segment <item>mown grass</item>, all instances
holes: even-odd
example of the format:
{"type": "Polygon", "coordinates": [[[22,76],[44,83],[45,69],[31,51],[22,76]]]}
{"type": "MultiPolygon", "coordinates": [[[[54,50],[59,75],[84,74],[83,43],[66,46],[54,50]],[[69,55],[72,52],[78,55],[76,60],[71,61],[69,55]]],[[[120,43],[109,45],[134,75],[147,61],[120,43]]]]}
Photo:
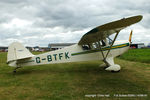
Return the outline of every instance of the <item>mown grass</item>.
{"type": "Polygon", "coordinates": [[[145,63],[150,63],[150,49],[130,49],[130,50],[119,57],[119,58],[131,61],[135,61],[145,63]]]}
{"type": "Polygon", "coordinates": [[[113,73],[105,71],[102,67],[98,66],[103,63],[99,61],[85,62],[72,63],[62,64],[55,64],[49,65],[33,66],[25,67],[18,70],[16,74],[12,74],[13,68],[8,66],[6,63],[6,53],[0,53],[0,100],[93,100],[97,99],[112,100],[110,99],[117,100],[115,99],[124,100],[149,100],[150,96],[150,64],[141,63],[137,62],[132,62],[119,59],[115,59],[115,62],[121,65],[122,66],[122,70],[118,73],[113,73]],[[112,96],[115,94],[146,94],[149,96],[145,97],[125,97],[119,98],[112,96]],[[110,94],[110,98],[103,97],[93,98],[84,97],[88,94],[110,94]]]}

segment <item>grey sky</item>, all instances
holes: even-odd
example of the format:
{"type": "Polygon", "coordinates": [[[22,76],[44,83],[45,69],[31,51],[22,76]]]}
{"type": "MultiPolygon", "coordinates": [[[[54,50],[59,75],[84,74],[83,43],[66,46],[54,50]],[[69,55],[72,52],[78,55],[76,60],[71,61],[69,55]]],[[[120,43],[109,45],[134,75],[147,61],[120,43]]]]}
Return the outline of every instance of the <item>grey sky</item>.
{"type": "Polygon", "coordinates": [[[72,42],[78,42],[83,35],[84,34],[89,31],[93,28],[100,25],[116,20],[126,17],[138,15],[143,15],[143,19],[141,22],[134,25],[121,31],[119,35],[118,40],[127,40],[129,36],[130,30],[133,29],[133,42],[135,43],[139,42],[150,43],[150,27],[149,22],[150,24],[150,0],[135,0],[137,1],[129,0],[73,0],[0,0],[0,14],[1,12],[0,21],[0,46],[7,46],[11,43],[15,41],[19,41],[25,45],[32,46],[46,46],[50,43],[72,42]]]}

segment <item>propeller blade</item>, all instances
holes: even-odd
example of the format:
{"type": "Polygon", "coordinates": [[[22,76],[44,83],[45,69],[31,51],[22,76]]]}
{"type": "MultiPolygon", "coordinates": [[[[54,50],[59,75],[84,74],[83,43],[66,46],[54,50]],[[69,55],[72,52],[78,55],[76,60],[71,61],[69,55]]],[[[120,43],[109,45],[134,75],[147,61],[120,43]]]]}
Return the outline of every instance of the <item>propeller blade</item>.
{"type": "Polygon", "coordinates": [[[131,43],[132,36],[132,32],[134,31],[131,30],[129,38],[129,42],[131,43]]]}

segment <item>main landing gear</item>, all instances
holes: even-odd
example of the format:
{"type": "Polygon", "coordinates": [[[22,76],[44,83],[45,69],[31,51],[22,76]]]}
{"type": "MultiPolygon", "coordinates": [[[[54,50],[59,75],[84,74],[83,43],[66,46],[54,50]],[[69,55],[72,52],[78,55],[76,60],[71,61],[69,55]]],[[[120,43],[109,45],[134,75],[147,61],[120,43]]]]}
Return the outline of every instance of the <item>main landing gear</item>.
{"type": "Polygon", "coordinates": [[[106,71],[117,72],[119,72],[121,69],[120,65],[116,64],[114,64],[114,58],[113,57],[109,57],[105,59],[104,62],[106,65],[107,66],[109,66],[105,68],[106,71]]]}

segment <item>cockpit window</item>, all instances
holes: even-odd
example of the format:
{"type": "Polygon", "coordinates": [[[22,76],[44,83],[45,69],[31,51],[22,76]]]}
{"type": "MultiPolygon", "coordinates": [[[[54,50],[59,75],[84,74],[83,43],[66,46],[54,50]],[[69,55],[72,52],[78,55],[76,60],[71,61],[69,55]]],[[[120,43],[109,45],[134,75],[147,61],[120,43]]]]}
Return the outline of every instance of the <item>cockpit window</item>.
{"type": "Polygon", "coordinates": [[[89,45],[84,45],[82,46],[83,50],[90,50],[90,49],[89,45]]]}
{"type": "Polygon", "coordinates": [[[85,45],[82,45],[83,50],[89,50],[93,49],[91,50],[100,49],[100,45],[101,47],[108,46],[109,45],[107,41],[109,40],[110,41],[112,40],[106,39],[105,40],[101,40],[96,42],[85,45]]]}
{"type": "Polygon", "coordinates": [[[107,37],[110,45],[111,43],[112,45],[112,41],[113,41],[110,37],[107,37]]]}
{"type": "Polygon", "coordinates": [[[102,46],[106,46],[106,42],[105,44],[104,40],[101,40],[102,46]]]}

